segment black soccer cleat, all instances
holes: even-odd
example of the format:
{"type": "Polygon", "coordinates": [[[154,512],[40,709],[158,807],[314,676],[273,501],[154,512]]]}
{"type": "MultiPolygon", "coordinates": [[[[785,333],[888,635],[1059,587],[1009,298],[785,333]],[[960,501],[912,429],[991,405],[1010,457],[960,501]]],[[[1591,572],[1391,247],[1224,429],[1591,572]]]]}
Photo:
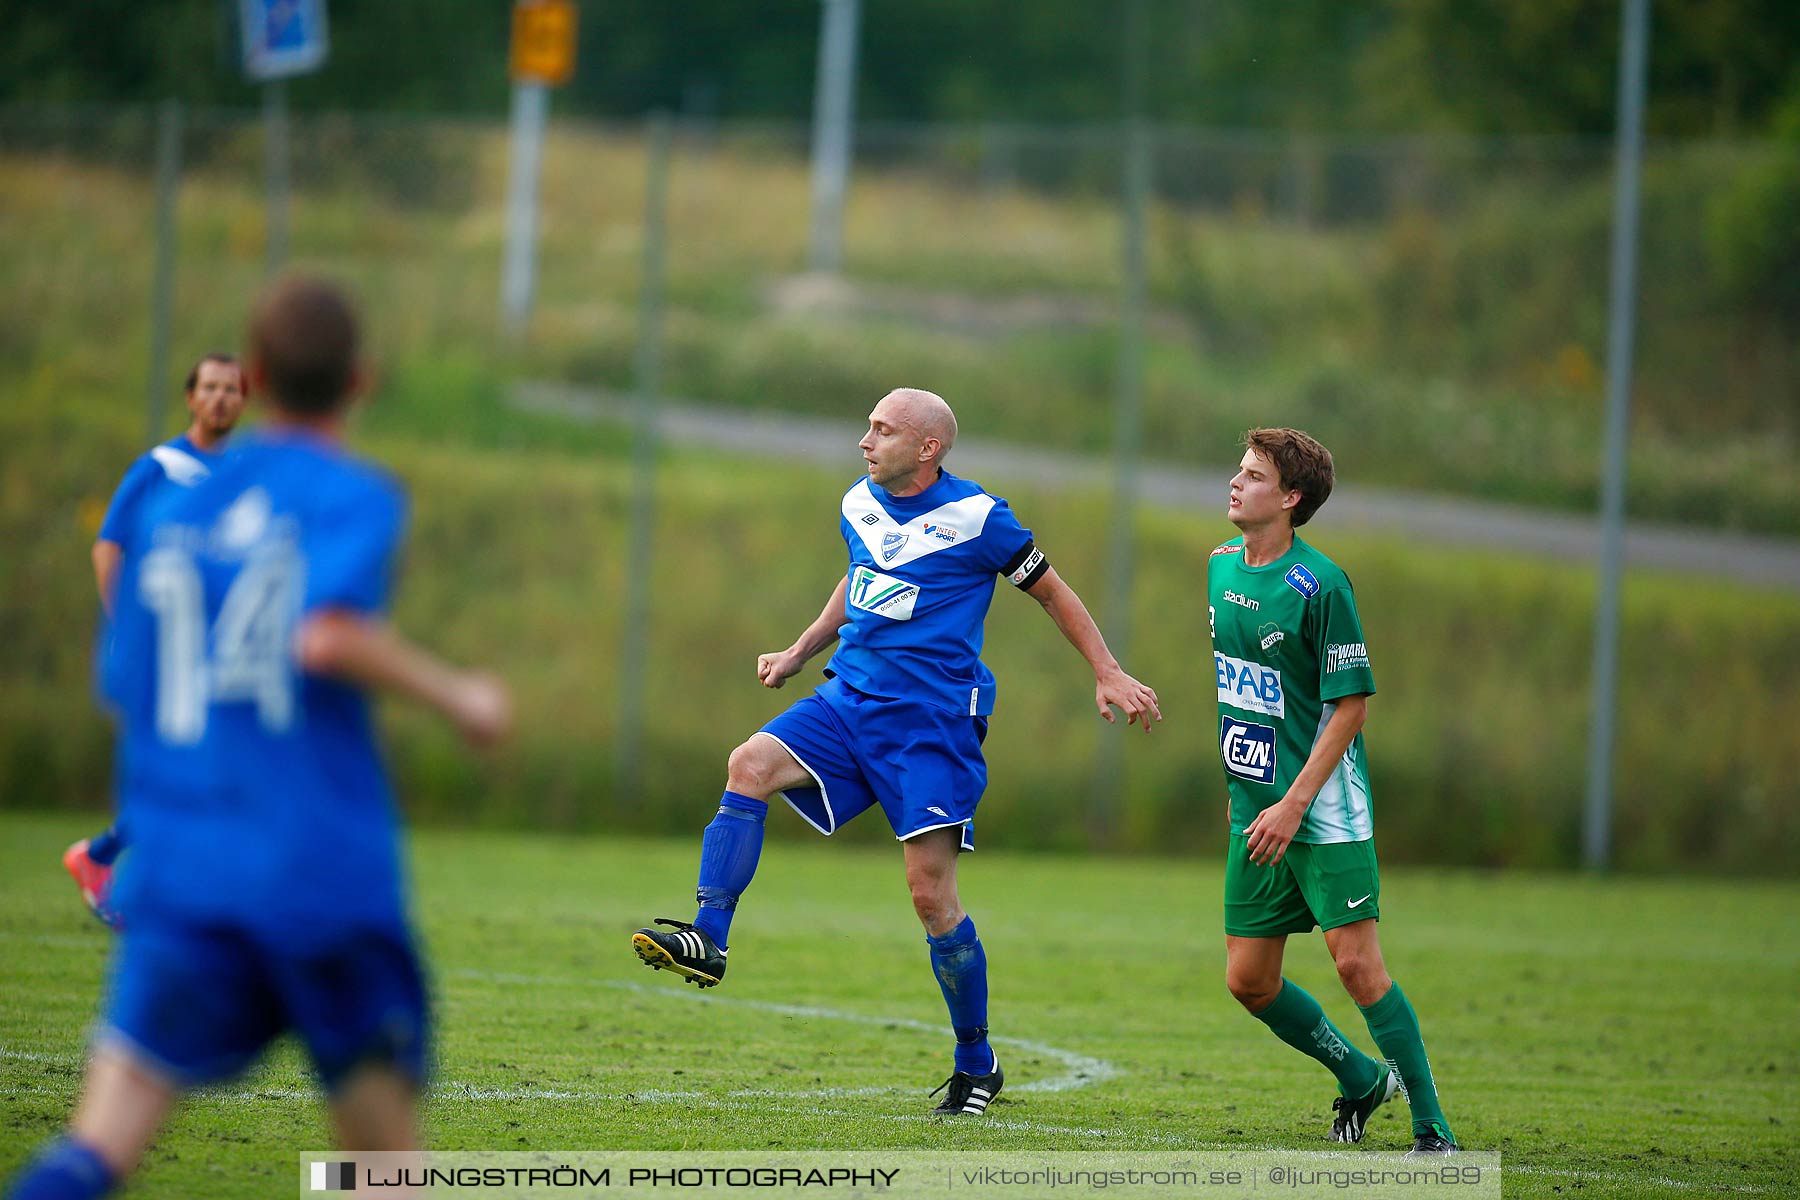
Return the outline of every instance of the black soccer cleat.
{"type": "Polygon", "coordinates": [[[1432,1132],[1416,1136],[1412,1147],[1404,1157],[1448,1156],[1459,1153],[1460,1148],[1452,1137],[1445,1135],[1449,1132],[1435,1127],[1432,1132]]]}
{"type": "Polygon", "coordinates": [[[947,1096],[934,1110],[935,1115],[981,1115],[1001,1090],[1005,1079],[996,1059],[993,1071],[987,1074],[978,1075],[957,1071],[929,1095],[934,1096],[948,1088],[947,1096]]]}
{"type": "Polygon", "coordinates": [[[708,935],[689,923],[659,918],[653,923],[672,927],[675,932],[660,932],[647,927],[639,930],[632,937],[634,949],[644,963],[658,970],[667,969],[675,972],[702,989],[720,984],[727,965],[725,952],[719,949],[708,935]]]}
{"type": "Polygon", "coordinates": [[[1333,1109],[1338,1115],[1334,1117],[1329,1136],[1330,1141],[1336,1143],[1356,1143],[1362,1141],[1368,1119],[1379,1106],[1393,1097],[1399,1089],[1399,1078],[1397,1072],[1387,1068],[1382,1079],[1363,1097],[1356,1099],[1340,1096],[1333,1101],[1333,1109]]]}

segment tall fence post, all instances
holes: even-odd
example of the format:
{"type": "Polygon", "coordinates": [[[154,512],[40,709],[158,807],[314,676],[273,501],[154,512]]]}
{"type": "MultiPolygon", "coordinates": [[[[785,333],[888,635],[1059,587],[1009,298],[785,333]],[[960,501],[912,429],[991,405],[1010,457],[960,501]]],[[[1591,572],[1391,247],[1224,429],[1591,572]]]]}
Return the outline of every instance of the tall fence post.
{"type": "Polygon", "coordinates": [[[1596,617],[1586,798],[1582,826],[1582,856],[1585,867],[1602,870],[1611,863],[1612,760],[1615,740],[1621,581],[1623,563],[1628,430],[1633,368],[1639,202],[1649,27],[1648,0],[1624,0],[1618,90],[1617,158],[1610,268],[1605,461],[1602,494],[1602,535],[1599,590],[1596,617]]]}
{"type": "Polygon", "coordinates": [[[167,396],[177,232],[176,219],[182,160],[183,110],[178,100],[167,99],[157,109],[156,164],[156,199],[154,237],[154,270],[152,286],[149,361],[146,389],[147,426],[145,442],[161,441],[167,396]]]}
{"type": "Polygon", "coordinates": [[[617,738],[617,779],[620,798],[636,797],[642,777],[643,712],[647,697],[656,476],[663,300],[665,284],[669,161],[671,156],[672,122],[666,113],[653,113],[648,124],[645,204],[639,299],[639,321],[635,368],[636,384],[632,402],[633,440],[630,512],[630,547],[626,566],[627,600],[619,665],[619,720],[617,738]]]}
{"type": "Polygon", "coordinates": [[[288,257],[289,231],[290,160],[291,156],[288,106],[285,80],[275,79],[263,84],[266,208],[266,269],[271,276],[282,268],[288,257]]]}

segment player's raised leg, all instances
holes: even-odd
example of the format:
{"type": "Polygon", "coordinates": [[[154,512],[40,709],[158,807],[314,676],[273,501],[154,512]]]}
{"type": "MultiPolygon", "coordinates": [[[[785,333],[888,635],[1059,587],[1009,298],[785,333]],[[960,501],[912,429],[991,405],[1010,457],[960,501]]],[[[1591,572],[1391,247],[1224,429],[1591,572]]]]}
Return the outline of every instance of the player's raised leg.
{"type": "Polygon", "coordinates": [[[903,843],[907,880],[915,911],[926,931],[932,967],[946,1003],[956,1041],[953,1074],[938,1090],[948,1090],[936,1113],[977,1115],[984,1112],[1003,1086],[1004,1076],[988,1038],[988,992],[986,955],[972,919],[962,910],[956,884],[956,868],[963,835],[961,825],[922,832],[903,843]]]}
{"type": "Polygon", "coordinates": [[[697,889],[698,912],[692,924],[664,918],[655,923],[670,927],[668,932],[645,927],[632,936],[635,950],[647,965],[676,972],[701,988],[718,985],[725,971],[730,927],[739,899],[753,878],[762,850],[769,799],[783,789],[811,782],[811,777],[780,741],[759,732],[734,750],[728,761],[727,783],[716,815],[704,831],[697,889]]]}
{"type": "Polygon", "coordinates": [[[114,864],[125,843],[121,830],[116,824],[96,836],[73,843],[63,853],[62,862],[76,883],[84,901],[94,916],[109,927],[117,929],[121,923],[111,902],[111,890],[114,864]]]}
{"type": "Polygon", "coordinates": [[[1325,931],[1325,938],[1347,992],[1360,1008],[1373,1038],[1404,1089],[1411,1109],[1415,1151],[1435,1153],[1454,1152],[1457,1143],[1440,1106],[1417,1017],[1405,995],[1386,970],[1378,942],[1377,921],[1365,920],[1325,931]]]}

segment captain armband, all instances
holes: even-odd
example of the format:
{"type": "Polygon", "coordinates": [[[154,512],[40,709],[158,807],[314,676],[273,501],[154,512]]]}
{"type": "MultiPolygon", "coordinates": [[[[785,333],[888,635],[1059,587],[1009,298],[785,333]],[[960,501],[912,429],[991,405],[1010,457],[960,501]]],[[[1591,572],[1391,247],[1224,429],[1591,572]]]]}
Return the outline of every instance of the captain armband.
{"type": "Polygon", "coordinates": [[[1001,571],[1008,581],[1022,590],[1028,589],[1037,583],[1051,568],[1043,552],[1037,549],[1034,542],[1028,542],[1001,571]]]}

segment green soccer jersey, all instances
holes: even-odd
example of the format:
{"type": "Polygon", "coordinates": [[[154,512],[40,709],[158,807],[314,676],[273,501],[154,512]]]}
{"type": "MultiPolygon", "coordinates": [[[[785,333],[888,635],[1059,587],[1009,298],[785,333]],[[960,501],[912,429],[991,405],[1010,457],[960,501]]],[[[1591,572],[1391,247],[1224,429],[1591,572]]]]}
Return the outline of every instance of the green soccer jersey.
{"type": "MultiPolygon", "coordinates": [[[[1283,557],[1263,567],[1245,566],[1241,536],[1213,550],[1208,565],[1209,612],[1219,703],[1219,747],[1229,789],[1232,833],[1241,833],[1261,810],[1281,800],[1303,767],[1339,698],[1376,691],[1350,581],[1338,566],[1298,537],[1283,557]]],[[[1373,837],[1371,798],[1363,742],[1360,732],[1310,805],[1293,840],[1310,843],[1358,842],[1373,837]]]]}

